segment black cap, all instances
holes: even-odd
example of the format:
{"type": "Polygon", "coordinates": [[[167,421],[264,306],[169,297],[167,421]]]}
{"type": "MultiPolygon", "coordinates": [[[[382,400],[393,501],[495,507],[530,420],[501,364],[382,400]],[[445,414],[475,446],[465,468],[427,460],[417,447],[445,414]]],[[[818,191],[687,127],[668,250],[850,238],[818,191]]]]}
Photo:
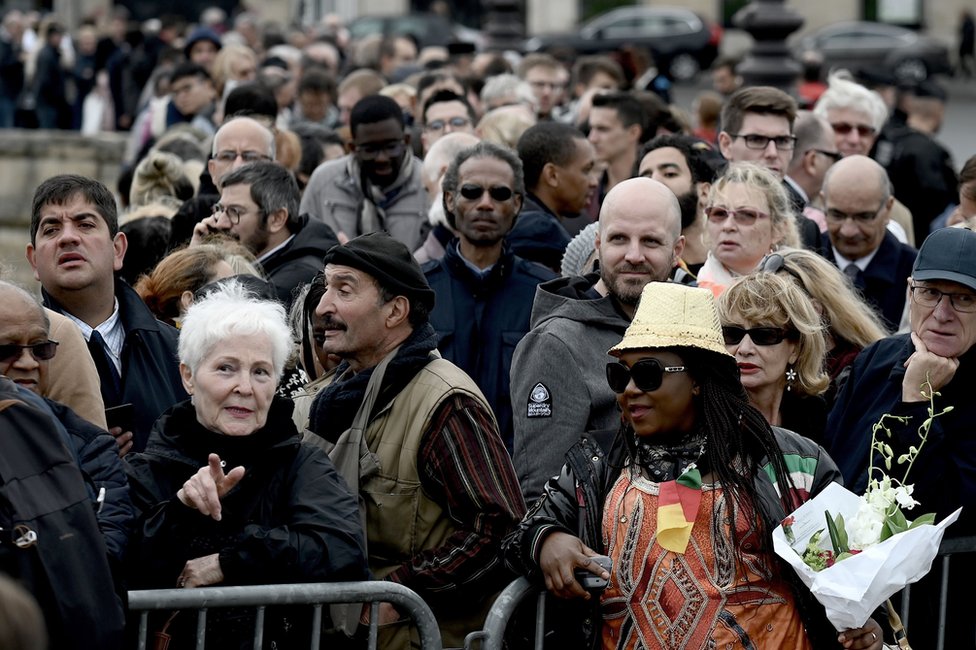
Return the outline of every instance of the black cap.
{"type": "Polygon", "coordinates": [[[372,276],[382,288],[396,295],[401,295],[425,305],[428,311],[432,311],[435,301],[435,293],[430,287],[419,265],[407,247],[385,232],[380,231],[359,236],[342,245],[337,245],[331,248],[324,257],[324,264],[335,264],[347,266],[360,270],[372,276]]]}
{"type": "Polygon", "coordinates": [[[942,280],[956,282],[976,291],[976,232],[961,228],[943,228],[931,233],[924,241],[919,250],[912,272],[912,279],[918,281],[942,280]]]}

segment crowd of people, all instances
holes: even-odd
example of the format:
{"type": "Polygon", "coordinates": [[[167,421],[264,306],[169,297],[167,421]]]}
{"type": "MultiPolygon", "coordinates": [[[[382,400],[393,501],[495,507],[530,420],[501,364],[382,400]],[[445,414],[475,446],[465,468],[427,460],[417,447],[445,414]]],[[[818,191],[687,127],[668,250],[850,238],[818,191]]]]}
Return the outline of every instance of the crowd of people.
{"type": "MultiPolygon", "coordinates": [[[[0,464],[0,568],[33,593],[47,626],[15,586],[0,582],[0,600],[28,612],[0,626],[49,637],[51,648],[120,648],[126,646],[125,590],[384,579],[411,588],[432,608],[447,648],[481,627],[497,593],[519,574],[545,585],[569,611],[548,618],[547,648],[879,648],[891,632],[880,612],[858,629],[834,630],[819,604],[772,551],[771,529],[833,481],[863,493],[872,456],[872,426],[884,413],[900,416],[889,443],[897,455],[914,446],[931,402],[955,408],[934,423],[914,469],[915,496],[938,519],[963,506],[951,536],[976,533],[976,442],[969,438],[966,379],[976,368],[976,156],[957,169],[935,137],[944,116],[945,92],[932,82],[902,88],[876,71],[835,72],[797,99],[776,87],[742,86],[733,61],[720,59],[692,114],[667,102],[649,60],[626,52],[561,61],[547,54],[473,53],[419,45],[407,35],[354,41],[333,18],[313,28],[281,30],[210,9],[191,27],[166,17],[133,30],[121,9],[70,34],[50,16],[35,25],[17,10],[6,13],[0,35],[0,125],[128,132],[129,145],[117,188],[74,174],[56,175],[34,189],[26,253],[42,295],[0,280],[1,425],[8,437],[43,428],[45,436],[12,447],[0,464]],[[680,495],[687,523],[676,527],[662,513],[666,496],[680,495]],[[608,581],[604,591],[583,589],[578,569],[608,581]]],[[[312,613],[281,607],[268,610],[264,647],[309,647],[312,613]]],[[[339,648],[363,643],[374,610],[357,605],[331,607],[320,631],[339,648]]],[[[208,648],[252,648],[253,612],[230,609],[207,617],[208,648]]],[[[923,648],[934,638],[939,576],[930,576],[912,598],[911,639],[923,648]]],[[[393,604],[378,607],[380,648],[409,648],[418,634],[393,604]]],[[[192,643],[198,627],[190,611],[150,616],[150,629],[171,635],[174,650],[192,643]]],[[[972,640],[962,581],[950,581],[949,647],[972,640]]]]}

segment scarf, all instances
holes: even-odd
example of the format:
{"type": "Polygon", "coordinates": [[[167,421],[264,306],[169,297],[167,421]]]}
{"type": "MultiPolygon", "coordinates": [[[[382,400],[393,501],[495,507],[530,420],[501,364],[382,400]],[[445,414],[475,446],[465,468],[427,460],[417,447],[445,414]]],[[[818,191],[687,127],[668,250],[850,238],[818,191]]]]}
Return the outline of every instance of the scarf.
{"type": "MultiPolygon", "coordinates": [[[[349,429],[364,398],[366,388],[374,368],[365,369],[355,374],[349,372],[349,364],[344,360],[335,371],[337,379],[319,393],[312,404],[309,417],[310,429],[327,440],[334,443],[345,430],[349,429]]],[[[429,353],[436,348],[438,337],[434,329],[428,322],[414,330],[400,346],[387,368],[380,390],[380,395],[369,416],[369,420],[396,396],[430,360],[429,353]]]]}
{"type": "Polygon", "coordinates": [[[362,171],[355,155],[347,156],[347,172],[350,178],[358,180],[362,198],[357,208],[357,235],[371,232],[388,230],[386,226],[386,215],[385,210],[397,199],[401,192],[412,180],[414,157],[408,148],[405,155],[397,176],[393,183],[384,189],[372,183],[362,171]]]}
{"type": "Polygon", "coordinates": [[[725,268],[723,264],[710,252],[709,252],[705,262],[700,270],[698,274],[698,286],[709,289],[716,298],[720,296],[728,286],[730,286],[738,275],[725,268]]]}

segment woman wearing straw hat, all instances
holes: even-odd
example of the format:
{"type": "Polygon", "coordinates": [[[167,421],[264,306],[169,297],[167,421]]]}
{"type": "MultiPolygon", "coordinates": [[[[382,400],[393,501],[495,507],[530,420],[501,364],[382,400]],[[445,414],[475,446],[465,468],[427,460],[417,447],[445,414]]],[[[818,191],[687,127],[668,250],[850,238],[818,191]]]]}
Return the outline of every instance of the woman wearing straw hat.
{"type": "Polygon", "coordinates": [[[773,553],[770,531],[790,512],[840,476],[835,465],[819,446],[789,431],[771,427],[751,405],[739,381],[735,360],[726,350],[712,294],[707,290],[669,283],[648,283],[636,314],[622,341],[609,352],[618,359],[607,364],[607,378],[622,411],[621,428],[603,445],[600,433],[586,434],[568,453],[561,474],[548,482],[543,496],[505,543],[506,560],[516,571],[541,580],[554,595],[575,601],[583,610],[570,618],[576,626],[561,625],[559,647],[645,648],[649,649],[724,647],[812,649],[833,647],[881,649],[881,629],[875,621],[837,635],[812,597],[773,553]],[[588,592],[573,575],[577,568],[609,580],[602,594],[588,592]],[[608,573],[591,557],[609,555],[613,567],[608,573]]]}

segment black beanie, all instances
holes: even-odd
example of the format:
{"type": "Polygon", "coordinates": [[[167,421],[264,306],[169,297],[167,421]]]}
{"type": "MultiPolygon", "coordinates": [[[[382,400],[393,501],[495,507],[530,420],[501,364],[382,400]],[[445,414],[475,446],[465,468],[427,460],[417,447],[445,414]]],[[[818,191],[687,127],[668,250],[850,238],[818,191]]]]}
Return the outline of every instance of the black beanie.
{"type": "Polygon", "coordinates": [[[435,293],[430,287],[418,263],[405,245],[391,237],[387,232],[378,231],[359,236],[342,245],[333,246],[324,257],[324,264],[337,264],[351,267],[371,275],[382,288],[396,295],[403,295],[426,306],[428,312],[432,310],[435,302],[435,293]]]}

